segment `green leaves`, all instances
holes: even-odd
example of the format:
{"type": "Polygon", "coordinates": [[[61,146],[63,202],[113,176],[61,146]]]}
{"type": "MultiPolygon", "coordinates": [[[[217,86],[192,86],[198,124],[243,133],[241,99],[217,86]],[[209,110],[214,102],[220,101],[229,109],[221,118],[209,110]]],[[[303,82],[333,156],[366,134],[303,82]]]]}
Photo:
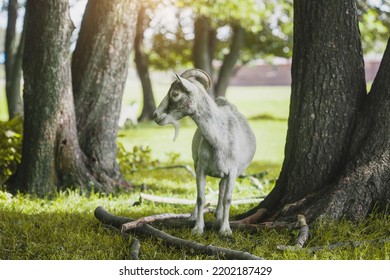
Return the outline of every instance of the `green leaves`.
{"type": "Polygon", "coordinates": [[[4,183],[6,179],[10,176],[15,172],[17,167],[21,161],[22,135],[22,123],[23,123],[21,118],[15,118],[10,121],[6,122],[0,122],[0,185],[4,183]]]}
{"type": "Polygon", "coordinates": [[[119,165],[121,173],[126,178],[130,178],[133,172],[141,169],[145,169],[159,165],[159,161],[152,158],[151,151],[152,153],[150,146],[134,146],[132,151],[127,151],[122,143],[118,142],[117,155],[117,161],[119,165]]]}

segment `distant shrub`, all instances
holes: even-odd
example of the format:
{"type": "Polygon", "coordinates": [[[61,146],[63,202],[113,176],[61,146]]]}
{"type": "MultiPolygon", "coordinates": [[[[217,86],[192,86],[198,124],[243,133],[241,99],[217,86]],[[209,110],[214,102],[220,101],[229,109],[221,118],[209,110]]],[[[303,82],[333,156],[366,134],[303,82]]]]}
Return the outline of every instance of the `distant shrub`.
{"type": "Polygon", "coordinates": [[[16,170],[21,161],[22,140],[22,136],[23,124],[22,118],[15,118],[10,121],[4,122],[0,122],[0,184],[2,185],[9,176],[13,174],[16,170]]]}
{"type": "Polygon", "coordinates": [[[121,142],[118,142],[117,155],[117,161],[119,165],[121,173],[126,177],[130,176],[135,171],[145,169],[159,165],[159,161],[152,158],[151,152],[151,148],[148,146],[134,146],[132,150],[128,151],[121,142]]]}

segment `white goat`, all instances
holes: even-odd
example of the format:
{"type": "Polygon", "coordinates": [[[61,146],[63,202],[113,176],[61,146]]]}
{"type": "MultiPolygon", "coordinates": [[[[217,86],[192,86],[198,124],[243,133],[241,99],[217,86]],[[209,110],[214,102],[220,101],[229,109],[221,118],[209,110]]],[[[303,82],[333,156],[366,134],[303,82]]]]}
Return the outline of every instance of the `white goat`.
{"type": "Polygon", "coordinates": [[[133,103],[129,105],[122,105],[118,122],[118,126],[120,127],[124,127],[125,123],[126,125],[127,120],[130,120],[133,126],[137,126],[138,125],[137,116],[139,105],[138,103],[133,103]]]}
{"type": "Polygon", "coordinates": [[[220,227],[219,233],[225,236],[232,235],[229,223],[229,212],[235,180],[247,167],[253,158],[256,148],[256,139],[244,116],[238,112],[235,106],[231,104],[224,98],[217,98],[215,102],[206,92],[211,85],[211,79],[207,73],[198,69],[191,69],[186,71],[180,76],[176,75],[176,80],[172,84],[166,96],[154,113],[155,122],[161,126],[171,124],[175,126],[175,141],[179,130],[178,121],[185,116],[190,116],[198,127],[192,140],[192,154],[196,173],[197,193],[197,199],[193,217],[196,221],[195,226],[192,230],[193,234],[202,234],[204,229],[205,185],[206,176],[210,176],[220,178],[218,203],[216,213],[216,222],[220,227]]]}

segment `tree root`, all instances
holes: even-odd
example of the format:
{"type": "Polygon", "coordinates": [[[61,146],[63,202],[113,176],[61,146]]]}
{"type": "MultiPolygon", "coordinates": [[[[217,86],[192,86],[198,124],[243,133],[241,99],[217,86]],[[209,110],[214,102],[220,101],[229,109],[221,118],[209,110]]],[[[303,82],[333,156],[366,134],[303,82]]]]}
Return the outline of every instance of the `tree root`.
{"type": "Polygon", "coordinates": [[[268,210],[264,208],[260,208],[253,214],[243,219],[236,221],[232,222],[238,225],[243,225],[256,224],[266,216],[268,212],[268,210]]]}
{"type": "MultiPolygon", "coordinates": [[[[175,237],[153,227],[145,223],[143,226],[135,228],[131,231],[134,233],[141,236],[152,236],[163,241],[168,245],[189,250],[193,250],[199,253],[216,256],[223,256],[228,259],[256,260],[260,260],[264,258],[262,258],[251,254],[247,252],[233,250],[226,248],[210,245],[205,245],[175,237]]],[[[104,224],[109,225],[117,229],[121,228],[123,224],[128,223],[135,220],[129,218],[116,216],[110,213],[102,207],[100,206],[96,208],[94,213],[96,218],[104,224]]]]}
{"type": "Polygon", "coordinates": [[[293,250],[293,251],[302,249],[308,239],[309,231],[308,225],[307,224],[306,219],[304,215],[298,215],[298,224],[300,228],[299,233],[299,235],[296,241],[294,246],[290,246],[280,245],[277,246],[277,249],[282,251],[287,250],[293,250]]]}

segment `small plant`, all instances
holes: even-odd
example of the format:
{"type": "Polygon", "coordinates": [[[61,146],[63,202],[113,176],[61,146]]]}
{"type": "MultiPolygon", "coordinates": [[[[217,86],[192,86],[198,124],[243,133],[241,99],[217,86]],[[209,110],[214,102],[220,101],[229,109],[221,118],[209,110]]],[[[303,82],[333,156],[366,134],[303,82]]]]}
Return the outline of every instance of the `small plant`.
{"type": "Polygon", "coordinates": [[[152,158],[151,152],[151,148],[148,146],[134,146],[131,152],[127,150],[122,143],[118,142],[117,155],[117,161],[119,165],[122,174],[126,177],[128,177],[138,170],[145,169],[159,165],[159,161],[152,158]]]}
{"type": "Polygon", "coordinates": [[[169,157],[168,158],[167,162],[170,164],[176,164],[178,160],[180,157],[180,153],[172,152],[167,153],[165,154],[169,157]]]}
{"type": "Polygon", "coordinates": [[[22,131],[23,123],[22,118],[16,118],[6,122],[0,122],[0,185],[2,185],[8,177],[12,175],[16,170],[21,161],[22,137],[22,131]]]}

